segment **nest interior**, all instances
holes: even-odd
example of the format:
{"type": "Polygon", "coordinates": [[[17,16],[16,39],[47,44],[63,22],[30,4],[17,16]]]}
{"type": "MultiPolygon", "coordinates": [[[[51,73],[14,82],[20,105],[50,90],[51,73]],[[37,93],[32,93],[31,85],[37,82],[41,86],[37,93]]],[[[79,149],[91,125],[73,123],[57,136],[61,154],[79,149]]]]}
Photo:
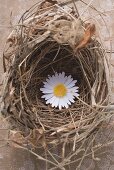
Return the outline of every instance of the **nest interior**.
{"type": "MultiPolygon", "coordinates": [[[[56,42],[54,37],[50,34],[42,40],[31,47],[30,48],[30,44],[41,38],[40,36],[45,34],[45,28],[40,28],[34,29],[31,39],[31,34],[27,34],[34,28],[33,23],[36,24],[36,20],[41,23],[40,27],[51,20],[49,14],[48,19],[44,16],[45,12],[50,13],[50,9],[57,14],[58,7],[53,4],[51,8],[49,7],[43,8],[46,10],[40,12],[35,13],[35,17],[31,18],[30,12],[28,18],[23,22],[26,26],[19,26],[16,32],[16,37],[18,33],[18,38],[14,42],[14,37],[9,39],[14,44],[10,47],[13,48],[13,52],[8,53],[9,56],[4,58],[7,60],[8,66],[7,72],[8,78],[5,87],[5,91],[3,97],[4,107],[7,111],[2,111],[3,115],[8,118],[11,124],[11,128],[16,131],[21,131],[21,133],[24,137],[28,137],[28,141],[33,141],[30,139],[35,138],[35,147],[40,143],[42,138],[45,139],[45,143],[53,143],[64,142],[65,138],[67,138],[69,142],[74,141],[74,136],[78,142],[86,137],[102,122],[104,118],[102,112],[105,110],[98,107],[97,108],[97,104],[104,105],[107,103],[108,89],[108,84],[106,76],[105,64],[104,63],[105,57],[105,53],[101,45],[98,41],[93,38],[91,40],[87,45],[87,46],[77,51],[75,51],[69,43],[59,43],[57,40],[56,42]],[[75,103],[71,105],[68,109],[63,108],[61,111],[57,108],[53,108],[49,105],[46,105],[44,100],[40,98],[42,96],[40,89],[43,85],[43,81],[45,81],[48,75],[52,75],[56,72],[60,73],[64,71],[66,75],[72,75],[73,78],[77,80],[77,84],[79,87],[79,98],[75,100],[75,103]],[[45,18],[41,21],[41,15],[45,18]],[[40,20],[38,17],[40,14],[40,20]]],[[[65,23],[66,21],[70,22],[65,13],[59,11],[60,15],[59,20],[65,18],[65,23]]],[[[41,8],[41,4],[36,6],[41,8]]]]}

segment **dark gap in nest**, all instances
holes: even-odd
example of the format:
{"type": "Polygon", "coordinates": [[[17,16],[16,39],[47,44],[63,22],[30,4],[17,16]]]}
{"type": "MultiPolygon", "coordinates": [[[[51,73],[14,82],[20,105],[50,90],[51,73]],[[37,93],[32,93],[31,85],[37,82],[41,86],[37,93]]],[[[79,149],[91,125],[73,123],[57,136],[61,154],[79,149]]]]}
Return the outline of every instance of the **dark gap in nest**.
{"type": "MultiPolygon", "coordinates": [[[[56,43],[52,42],[48,42],[48,45],[47,43],[45,44],[32,55],[28,62],[28,67],[30,70],[29,65],[35,65],[35,68],[32,74],[28,84],[27,83],[26,90],[27,94],[30,101],[35,104],[36,102],[36,98],[45,104],[45,101],[41,100],[41,98],[42,92],[41,94],[40,89],[43,85],[43,80],[44,82],[48,75],[52,75],[56,72],[60,73],[60,72],[64,71],[67,76],[70,75],[75,79],[77,80],[77,85],[79,86],[79,90],[80,96],[82,95],[83,91],[86,91],[86,96],[88,92],[88,98],[90,93],[88,90],[87,84],[84,79],[84,76],[80,67],[80,64],[78,58],[78,53],[77,56],[75,56],[71,48],[68,46],[61,45],[61,46],[56,43]],[[41,49],[44,49],[45,52],[45,47],[47,51],[45,55],[39,59],[40,54],[41,56],[43,55],[41,49]],[[49,43],[51,47],[48,51],[47,49],[49,45],[49,43]]],[[[85,60],[87,60],[86,57],[85,60]]],[[[89,74],[89,73],[90,72],[86,73],[89,74]]],[[[85,70],[88,71],[90,70],[85,70]]],[[[92,81],[91,84],[93,83],[92,81]]]]}

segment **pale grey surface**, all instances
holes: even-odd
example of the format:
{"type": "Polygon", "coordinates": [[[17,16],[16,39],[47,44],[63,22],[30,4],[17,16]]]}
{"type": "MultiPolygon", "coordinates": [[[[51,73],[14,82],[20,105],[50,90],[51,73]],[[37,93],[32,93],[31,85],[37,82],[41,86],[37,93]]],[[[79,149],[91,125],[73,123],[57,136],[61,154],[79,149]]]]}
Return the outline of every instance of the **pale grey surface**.
{"type": "MultiPolygon", "coordinates": [[[[16,23],[22,13],[31,6],[34,2],[38,2],[38,0],[0,0],[0,41],[1,39],[0,46],[0,63],[2,63],[2,54],[5,41],[7,36],[11,30],[11,28],[9,28],[11,21],[14,25],[16,23]]],[[[32,156],[28,153],[19,149],[12,148],[7,146],[5,146],[0,148],[0,170],[44,170],[42,166],[37,160],[36,158],[32,156]]],[[[110,146],[100,151],[100,153],[104,151],[105,150],[106,153],[99,156],[101,160],[99,161],[92,160],[88,157],[83,163],[81,170],[114,170],[114,144],[110,146]]],[[[108,11],[106,17],[105,15],[106,20],[108,18],[106,21],[110,29],[111,40],[114,41],[114,4],[113,0],[94,0],[94,5],[103,11],[108,11]]],[[[107,138],[114,138],[114,123],[112,120],[112,124],[109,126],[104,128],[103,133],[102,131],[99,135],[98,142],[105,142],[107,138]]],[[[103,36],[102,38],[106,41],[107,48],[110,48],[109,41],[110,38],[107,32],[107,30],[104,23],[101,23],[101,27],[103,36]]],[[[7,130],[0,130],[0,139],[8,138],[7,137],[7,130]]],[[[6,122],[4,122],[4,126],[2,122],[1,125],[1,129],[5,129],[5,125],[7,128],[6,122]]],[[[2,65],[1,65],[0,69],[1,77],[3,72],[2,65]]],[[[112,78],[114,78],[114,70],[112,67],[112,78]]],[[[84,18],[88,17],[89,11],[88,14],[87,14],[83,16],[84,18]]],[[[112,62],[114,65],[114,59],[112,56],[112,62]]],[[[73,167],[72,170],[73,170],[77,167],[73,167]]],[[[114,92],[114,88],[112,88],[113,93],[114,92]]],[[[3,144],[1,142],[0,146],[3,144]]]]}

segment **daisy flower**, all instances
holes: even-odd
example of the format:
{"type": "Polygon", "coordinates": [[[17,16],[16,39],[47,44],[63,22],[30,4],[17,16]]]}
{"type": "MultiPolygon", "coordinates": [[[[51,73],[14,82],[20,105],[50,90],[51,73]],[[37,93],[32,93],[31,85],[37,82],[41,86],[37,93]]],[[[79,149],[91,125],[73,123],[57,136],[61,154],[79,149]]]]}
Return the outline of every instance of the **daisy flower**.
{"type": "Polygon", "coordinates": [[[53,108],[54,107],[59,107],[60,111],[62,108],[63,107],[68,108],[70,104],[75,102],[74,98],[75,99],[78,95],[79,97],[78,91],[78,87],[76,86],[75,85],[77,81],[78,80],[72,80],[74,79],[70,76],[72,75],[67,76],[66,77],[64,72],[60,73],[55,73],[55,75],[49,76],[48,77],[45,82],[42,83],[44,84],[43,88],[40,88],[40,89],[44,95],[41,97],[44,98],[46,100],[46,104],[51,104],[53,108]]]}

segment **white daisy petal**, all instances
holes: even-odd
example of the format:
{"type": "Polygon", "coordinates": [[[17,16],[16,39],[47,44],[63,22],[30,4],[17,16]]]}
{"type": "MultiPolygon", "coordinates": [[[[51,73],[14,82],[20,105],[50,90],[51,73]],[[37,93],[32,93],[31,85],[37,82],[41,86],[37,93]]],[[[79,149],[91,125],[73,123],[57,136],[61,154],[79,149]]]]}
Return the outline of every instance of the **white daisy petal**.
{"type": "Polygon", "coordinates": [[[53,97],[47,100],[46,103],[47,104],[52,104],[56,99],[56,97],[54,95],[53,97]]]}
{"type": "Polygon", "coordinates": [[[78,97],[80,95],[77,93],[72,94],[76,97],[78,97]]]}
{"type": "Polygon", "coordinates": [[[52,90],[51,89],[53,88],[50,84],[46,83],[45,82],[44,88],[52,90]]]}
{"type": "Polygon", "coordinates": [[[63,97],[64,102],[70,105],[71,104],[67,96],[63,97]]]}
{"type": "Polygon", "coordinates": [[[45,94],[54,92],[53,91],[53,89],[41,88],[40,87],[40,91],[41,91],[45,94]]]}
{"type": "Polygon", "coordinates": [[[62,72],[62,77],[65,78],[65,72],[62,72]]]}
{"type": "Polygon", "coordinates": [[[74,103],[74,95],[73,95],[69,93],[68,92],[67,96],[70,102],[74,103]]]}
{"type": "Polygon", "coordinates": [[[69,88],[74,87],[76,82],[77,82],[77,80],[73,80],[68,86],[67,84],[67,88],[69,88]]]}
{"type": "Polygon", "coordinates": [[[71,87],[73,88],[69,88],[68,91],[69,92],[71,93],[78,92],[78,88],[76,87],[71,87]]]}
{"type": "Polygon", "coordinates": [[[65,106],[65,102],[63,98],[60,98],[59,103],[60,104],[61,104],[63,108],[65,106]]]}
{"type": "Polygon", "coordinates": [[[71,104],[67,97],[65,96],[66,97],[60,98],[59,104],[59,108],[62,107],[60,108],[64,107],[68,108],[68,104],[69,106],[71,104]]]}
{"type": "Polygon", "coordinates": [[[59,105],[59,110],[63,109],[62,108],[62,104],[61,103],[57,104],[59,105]]]}
{"type": "Polygon", "coordinates": [[[58,83],[63,83],[63,78],[61,72],[60,74],[59,72],[58,76],[57,80],[58,78],[58,83]]]}
{"type": "Polygon", "coordinates": [[[57,107],[59,102],[59,100],[57,104],[56,102],[57,98],[55,97],[56,98],[52,100],[54,101],[50,103],[52,106],[53,107],[57,107]]]}
{"type": "Polygon", "coordinates": [[[44,95],[40,98],[45,98],[45,100],[47,100],[53,97],[53,94],[48,94],[44,95]]]}
{"type": "Polygon", "coordinates": [[[71,76],[68,76],[66,81],[65,81],[65,84],[66,86],[69,85],[73,81],[73,78],[71,78],[71,76]],[[69,78],[70,77],[70,78],[69,78]]]}
{"type": "Polygon", "coordinates": [[[52,86],[57,84],[58,82],[58,78],[53,75],[54,76],[50,77],[47,79],[46,80],[48,83],[49,84],[52,86]]]}
{"type": "MultiPolygon", "coordinates": [[[[57,99],[53,102],[55,107],[57,107],[59,103],[60,98],[55,98],[57,99]]],[[[52,107],[53,107],[53,106],[52,105],[52,107]]]]}
{"type": "Polygon", "coordinates": [[[55,99],[52,104],[52,107],[55,107],[55,99]]]}
{"type": "Polygon", "coordinates": [[[68,108],[68,104],[66,103],[65,102],[65,107],[68,108]]]}
{"type": "Polygon", "coordinates": [[[48,84],[52,86],[56,84],[56,82],[54,82],[53,78],[54,80],[53,76],[52,78],[46,80],[48,84]]]}

